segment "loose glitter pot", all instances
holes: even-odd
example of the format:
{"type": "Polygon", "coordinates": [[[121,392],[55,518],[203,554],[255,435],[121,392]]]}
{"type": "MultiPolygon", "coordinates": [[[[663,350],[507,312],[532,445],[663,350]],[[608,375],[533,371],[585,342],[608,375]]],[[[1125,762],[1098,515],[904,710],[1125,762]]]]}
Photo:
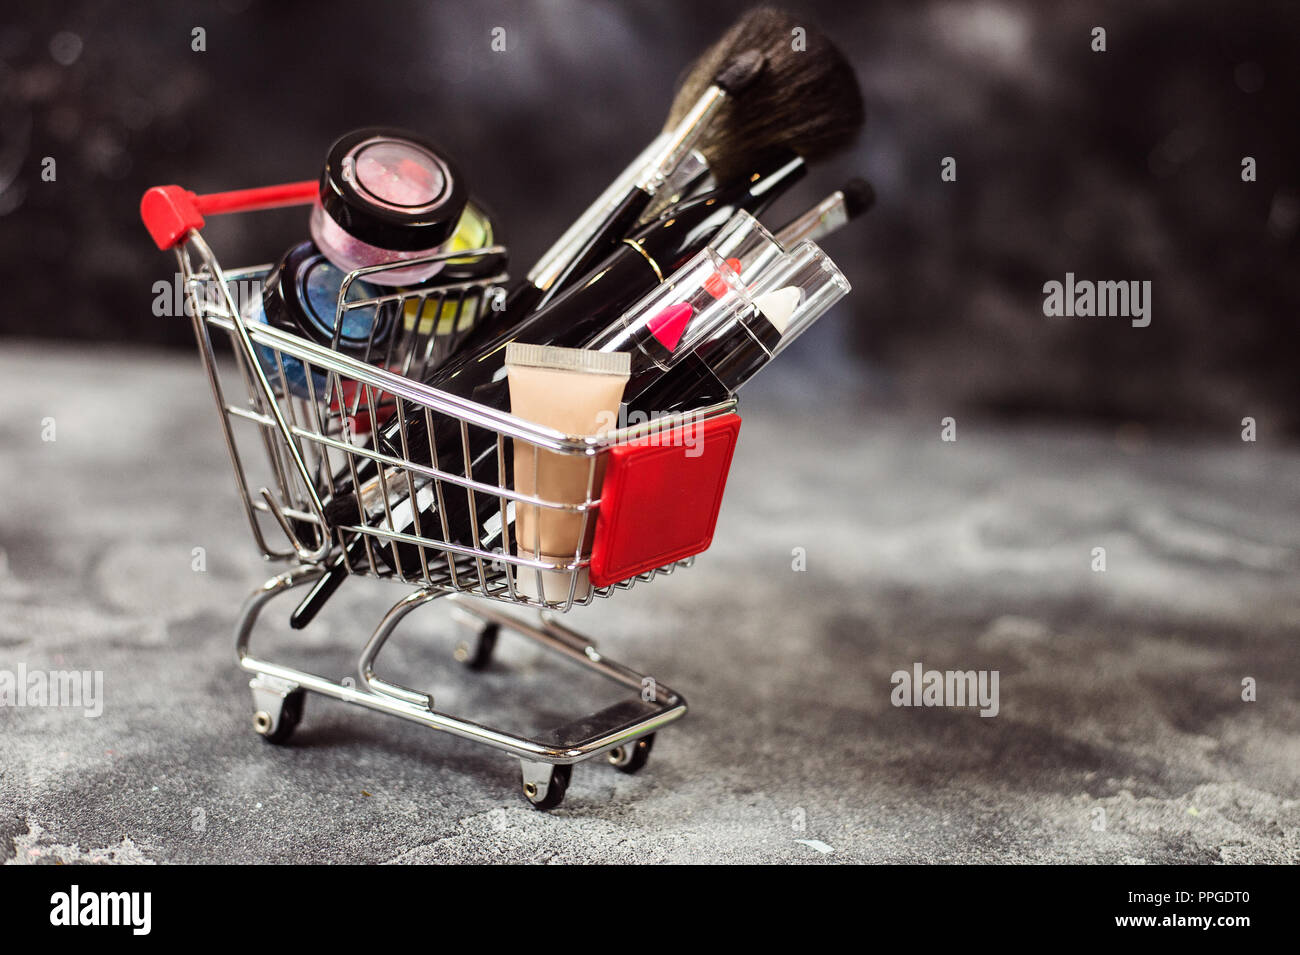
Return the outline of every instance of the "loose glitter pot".
{"type": "MultiPolygon", "coordinates": [[[[404,130],[378,127],[356,130],[342,137],[331,148],[321,175],[319,194],[310,217],[311,235],[322,253],[343,272],[434,255],[446,250],[456,232],[468,198],[459,173],[447,157],[429,143],[404,130]]],[[[426,281],[444,267],[442,262],[384,269],[366,275],[368,283],[390,286],[411,285],[426,281]]]]}
{"type": "MultiPolygon", "coordinates": [[[[260,295],[249,298],[244,318],[251,323],[266,323],[363,361],[373,361],[384,356],[387,339],[394,321],[395,309],[372,305],[348,309],[343,312],[337,346],[334,345],[336,314],[341,286],[346,274],[325,257],[313,243],[309,241],[294,246],[268,274],[260,295]]],[[[259,360],[273,387],[303,398],[312,397],[303,364],[297,359],[264,346],[258,346],[259,360]]],[[[348,287],[347,302],[357,302],[373,298],[382,293],[366,282],[355,280],[348,287]]],[[[317,368],[313,371],[311,385],[318,400],[323,398],[328,376],[317,368]]]]}

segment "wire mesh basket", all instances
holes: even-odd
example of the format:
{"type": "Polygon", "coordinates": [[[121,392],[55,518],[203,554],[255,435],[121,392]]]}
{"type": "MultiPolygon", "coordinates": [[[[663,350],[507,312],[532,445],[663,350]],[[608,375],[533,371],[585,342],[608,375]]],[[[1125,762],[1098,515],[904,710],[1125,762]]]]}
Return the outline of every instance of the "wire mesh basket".
{"type": "MultiPolygon", "coordinates": [[[[182,248],[179,259],[201,353],[218,399],[237,484],[256,540],[264,556],[319,563],[350,539],[360,542],[346,567],[354,574],[395,578],[439,589],[563,610],[673,570],[674,563],[604,587],[579,587],[590,558],[579,551],[563,564],[510,551],[507,531],[519,506],[572,514],[581,524],[580,539],[589,541],[599,503],[602,456],[607,449],[731,412],[731,403],[658,419],[593,438],[568,436],[420,384],[417,380],[444,358],[478,313],[500,301],[500,276],[341,302],[338,327],[350,312],[373,311],[372,327],[388,330],[366,346],[369,360],[345,355],[269,325],[246,321],[248,294],[242,309],[230,287],[260,280],[266,267],[237,270],[223,276],[201,239],[182,248]],[[516,441],[555,455],[582,457],[588,463],[587,493],[582,501],[555,501],[516,491],[510,465],[516,441]],[[345,486],[366,488],[360,475],[378,470],[365,494],[367,521],[329,522],[325,502],[338,499],[345,486]],[[255,482],[237,432],[242,423],[258,431],[269,482],[255,482]],[[367,438],[388,421],[398,424],[397,445],[387,454],[367,438]],[[212,340],[217,334],[231,344],[236,369],[223,369],[212,340]],[[556,574],[570,577],[569,594],[549,601],[556,574]],[[437,450],[450,430],[459,453],[450,459],[437,450]],[[547,585],[521,586],[520,576],[548,574],[547,585]],[[284,535],[285,544],[268,542],[267,519],[284,535]],[[196,264],[190,250],[202,250],[196,264]]],[[[498,248],[454,255],[459,260],[491,257],[503,251],[498,248]]],[[[342,297],[357,273],[346,278],[342,297]]]]}
{"type": "Polygon", "coordinates": [[[620,533],[599,520],[603,479],[611,451],[666,444],[665,435],[734,416],[735,400],[593,436],[567,435],[420,383],[475,322],[502,305],[505,249],[499,245],[353,270],[341,282],[329,346],[267,324],[260,310],[268,266],[225,271],[200,233],[204,212],[242,211],[310,201],[313,182],[204,197],[170,186],[149,190],[141,212],[159,247],[175,249],[187,305],[249,526],[262,557],[293,564],[250,596],[236,629],[238,660],[253,674],[257,732],[276,743],[285,740],[299,722],[305,690],[384,711],[496,746],[522,759],[525,794],[534,805],[549,809],[565,792],[570,764],[605,752],[617,767],[632,772],[643,764],[656,728],[685,714],[685,702],[665,685],[605,658],[590,641],[551,617],[691,563],[693,555],[601,580],[590,575],[591,560],[620,533]],[[544,611],[538,625],[460,600],[457,613],[471,633],[456,655],[473,666],[484,665],[502,628],[510,629],[637,691],[636,697],[537,738],[505,733],[438,712],[431,694],[381,680],[374,673],[374,659],[397,624],[409,611],[443,594],[524,605],[544,611]],[[248,647],[255,620],[270,597],[341,570],[347,574],[393,579],[416,587],[386,615],[361,652],[355,679],[334,680],[253,657],[248,647]],[[527,511],[568,515],[578,528],[574,553],[565,557],[542,556],[540,542],[512,540],[511,529],[527,511]],[[582,460],[587,486],[581,500],[554,500],[518,490],[517,483],[539,488],[536,469],[543,454],[582,460]],[[382,269],[437,263],[436,278],[413,288],[376,289],[366,279],[382,269]],[[516,481],[513,464],[525,447],[534,469],[531,484],[516,481]],[[223,360],[218,342],[230,345],[234,360],[223,360]]]}

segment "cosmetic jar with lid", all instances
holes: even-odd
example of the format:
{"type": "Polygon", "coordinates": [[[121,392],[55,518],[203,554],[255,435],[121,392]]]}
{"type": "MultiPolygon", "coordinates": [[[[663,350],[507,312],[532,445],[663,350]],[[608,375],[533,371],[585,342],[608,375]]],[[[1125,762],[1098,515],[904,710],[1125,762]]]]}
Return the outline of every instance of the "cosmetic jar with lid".
{"type": "MultiPolygon", "coordinates": [[[[349,132],[332,145],[321,175],[319,194],[310,217],[311,235],[321,251],[343,272],[430,256],[444,251],[456,232],[468,199],[458,170],[440,150],[411,133],[399,129],[376,127],[349,132]]],[[[445,265],[436,262],[378,270],[365,276],[373,285],[400,286],[425,282],[445,265]]]]}
{"type": "MultiPolygon", "coordinates": [[[[292,247],[267,276],[260,293],[250,298],[245,307],[245,320],[251,323],[265,323],[361,360],[376,363],[385,356],[387,340],[395,317],[395,308],[378,305],[364,305],[343,310],[335,341],[339,296],[346,273],[328,260],[310,240],[292,247]]],[[[303,398],[324,399],[328,376],[318,368],[314,370],[310,389],[302,361],[262,345],[258,347],[259,359],[272,386],[303,398]]],[[[348,286],[346,302],[363,302],[382,293],[359,278],[348,286]]]]}

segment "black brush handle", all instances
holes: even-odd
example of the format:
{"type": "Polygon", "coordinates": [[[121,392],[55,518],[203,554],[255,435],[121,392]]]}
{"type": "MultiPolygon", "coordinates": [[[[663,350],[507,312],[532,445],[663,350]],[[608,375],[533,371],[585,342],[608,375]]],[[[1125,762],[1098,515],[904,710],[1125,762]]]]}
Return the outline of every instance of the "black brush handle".
{"type": "Polygon", "coordinates": [[[638,187],[631,190],[614,210],[609,213],[601,225],[542,296],[536,307],[543,307],[574,282],[584,277],[603,261],[614,250],[614,246],[634,229],[641,215],[648,206],[652,198],[651,194],[638,187]]]}
{"type": "Polygon", "coordinates": [[[485,315],[481,315],[474,325],[461,336],[448,356],[441,364],[445,364],[454,356],[475,350],[503,335],[528,317],[535,310],[545,292],[526,278],[514,281],[508,288],[503,306],[500,310],[489,310],[485,315]]]}
{"type": "Polygon", "coordinates": [[[519,281],[508,290],[501,312],[494,313],[496,318],[488,325],[498,328],[504,328],[516,324],[533,311],[545,292],[526,278],[519,281]]]}
{"type": "Polygon", "coordinates": [[[325,574],[318,580],[292,613],[290,617],[290,626],[294,629],[303,629],[312,621],[319,611],[348,576],[347,564],[351,545],[347,552],[339,553],[327,567],[325,574]]]}

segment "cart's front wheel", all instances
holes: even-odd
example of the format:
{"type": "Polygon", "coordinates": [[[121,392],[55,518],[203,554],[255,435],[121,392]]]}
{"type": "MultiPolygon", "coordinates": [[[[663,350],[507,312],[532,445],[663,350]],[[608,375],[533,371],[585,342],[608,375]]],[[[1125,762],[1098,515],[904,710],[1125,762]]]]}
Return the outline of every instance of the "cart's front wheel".
{"type": "Polygon", "coordinates": [[[287,742],[301,721],[305,692],[299,689],[286,694],[281,705],[278,720],[266,710],[260,710],[255,713],[253,721],[254,728],[267,742],[277,744],[287,742]]]}
{"type": "Polygon", "coordinates": [[[557,765],[550,768],[549,779],[543,783],[525,778],[523,785],[524,796],[538,810],[549,810],[559,805],[563,799],[571,778],[572,765],[557,765]]]}
{"type": "Polygon", "coordinates": [[[651,733],[615,748],[609,752],[608,757],[610,764],[620,771],[629,774],[635,773],[645,766],[647,762],[654,743],[655,734],[651,733]]]}

